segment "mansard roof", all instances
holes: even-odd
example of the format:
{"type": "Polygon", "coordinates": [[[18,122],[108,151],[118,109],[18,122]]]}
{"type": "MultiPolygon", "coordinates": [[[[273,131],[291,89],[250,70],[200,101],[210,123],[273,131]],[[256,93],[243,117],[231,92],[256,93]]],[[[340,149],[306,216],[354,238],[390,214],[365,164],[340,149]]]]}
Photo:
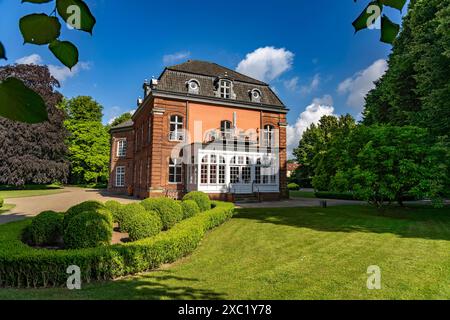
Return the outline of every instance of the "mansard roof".
{"type": "Polygon", "coordinates": [[[153,89],[155,92],[160,91],[190,96],[194,97],[218,100],[225,100],[229,102],[235,101],[237,103],[242,103],[255,106],[268,107],[277,110],[286,110],[285,106],[283,103],[273,91],[268,84],[214,63],[204,61],[190,60],[184,63],[166,68],[159,78],[158,83],[153,89]],[[216,81],[221,78],[225,78],[233,81],[233,91],[236,96],[235,99],[218,98],[215,93],[216,89],[216,81]],[[199,90],[198,94],[188,94],[187,82],[194,79],[199,83],[199,90]],[[253,102],[250,93],[257,88],[261,93],[261,98],[260,102],[253,102]]]}

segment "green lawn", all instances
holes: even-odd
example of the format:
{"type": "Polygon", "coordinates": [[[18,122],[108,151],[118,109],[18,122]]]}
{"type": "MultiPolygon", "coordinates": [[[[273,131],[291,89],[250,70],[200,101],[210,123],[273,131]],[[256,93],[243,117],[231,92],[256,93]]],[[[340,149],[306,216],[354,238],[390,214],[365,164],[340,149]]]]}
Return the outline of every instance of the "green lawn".
{"type": "Polygon", "coordinates": [[[290,197],[295,198],[316,198],[315,194],[314,192],[302,191],[290,191],[290,197]]]}
{"type": "Polygon", "coordinates": [[[18,190],[11,187],[5,186],[0,186],[0,198],[7,199],[13,198],[30,197],[38,196],[55,194],[64,192],[63,188],[57,185],[28,185],[18,190]]]}
{"type": "Polygon", "coordinates": [[[381,212],[366,206],[349,207],[278,209],[243,209],[230,221],[207,235],[199,249],[191,256],[162,270],[107,283],[85,285],[81,291],[71,292],[65,289],[29,290],[0,289],[0,299],[226,299],[450,299],[450,209],[414,208],[403,209],[395,208],[381,212]],[[380,266],[382,273],[382,290],[367,290],[367,268],[372,265],[380,266]]]}
{"type": "Polygon", "coordinates": [[[11,210],[16,206],[12,204],[5,204],[1,207],[0,208],[0,215],[1,215],[5,213],[6,213],[11,210]]]}

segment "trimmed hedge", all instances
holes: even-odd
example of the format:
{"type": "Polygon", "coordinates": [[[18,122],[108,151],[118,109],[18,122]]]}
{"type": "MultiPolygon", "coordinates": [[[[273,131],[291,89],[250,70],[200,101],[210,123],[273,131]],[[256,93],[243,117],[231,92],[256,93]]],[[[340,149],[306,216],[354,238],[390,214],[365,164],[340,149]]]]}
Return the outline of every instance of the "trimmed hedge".
{"type": "Polygon", "coordinates": [[[132,203],[132,204],[123,205],[120,212],[118,216],[118,220],[119,226],[121,232],[129,232],[129,227],[133,220],[133,216],[141,214],[145,214],[147,212],[145,208],[141,205],[136,203],[132,203]]]}
{"type": "Polygon", "coordinates": [[[113,218],[113,222],[118,223],[119,223],[120,220],[121,210],[123,206],[122,204],[116,201],[112,200],[105,202],[105,204],[106,208],[110,210],[112,214],[113,218]]]}
{"type": "Polygon", "coordinates": [[[184,219],[190,218],[196,215],[201,212],[199,207],[195,201],[193,200],[186,200],[182,202],[181,203],[184,219]]]}
{"type": "Polygon", "coordinates": [[[95,211],[86,211],[73,216],[69,221],[65,229],[63,238],[65,247],[69,249],[74,249],[91,248],[108,245],[111,243],[113,230],[112,215],[107,209],[100,209],[95,211]]]}
{"type": "Polygon", "coordinates": [[[23,239],[28,244],[33,246],[56,245],[61,240],[63,229],[63,224],[64,214],[51,211],[46,211],[41,213],[35,217],[30,225],[24,230],[23,239]]]}
{"type": "Polygon", "coordinates": [[[76,265],[80,267],[83,284],[95,281],[108,280],[123,276],[151,270],[164,264],[173,262],[192,253],[200,243],[207,231],[218,226],[233,216],[234,208],[233,204],[217,202],[215,208],[179,223],[169,231],[160,233],[154,237],[141,240],[131,243],[77,250],[39,250],[28,246],[20,241],[20,234],[32,221],[26,220],[0,226],[0,287],[32,288],[41,287],[65,286],[68,275],[66,271],[69,266],[76,265]]]}
{"type": "Polygon", "coordinates": [[[202,192],[198,191],[194,191],[187,194],[183,197],[183,201],[190,200],[192,200],[196,202],[202,212],[211,209],[211,202],[208,195],[202,192]]]}
{"type": "Polygon", "coordinates": [[[145,211],[131,216],[128,222],[128,227],[127,231],[129,235],[130,240],[133,241],[141,240],[142,239],[152,237],[160,233],[163,227],[161,220],[157,212],[151,211],[145,211]]]}
{"type": "Polygon", "coordinates": [[[297,183],[289,183],[288,185],[288,189],[291,191],[299,191],[300,187],[297,183]]]}
{"type": "Polygon", "coordinates": [[[77,215],[88,211],[96,211],[100,209],[106,209],[105,205],[98,201],[86,201],[70,208],[71,209],[67,210],[64,218],[64,229],[66,229],[71,219],[77,215]]]}
{"type": "Polygon", "coordinates": [[[141,204],[146,210],[150,211],[154,211],[158,213],[160,217],[163,224],[163,230],[168,230],[174,226],[183,219],[183,213],[181,205],[176,201],[172,199],[166,198],[154,198],[152,199],[146,199],[141,202],[141,204]]]}

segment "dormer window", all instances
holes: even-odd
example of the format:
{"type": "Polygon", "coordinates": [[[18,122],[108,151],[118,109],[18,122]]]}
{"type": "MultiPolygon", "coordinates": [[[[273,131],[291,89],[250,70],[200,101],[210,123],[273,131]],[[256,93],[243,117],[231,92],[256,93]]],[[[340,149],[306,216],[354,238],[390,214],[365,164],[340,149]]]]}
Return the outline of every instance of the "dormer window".
{"type": "Polygon", "coordinates": [[[260,90],[258,89],[254,89],[250,91],[251,99],[252,102],[260,103],[261,101],[262,95],[260,90]]]}
{"type": "Polygon", "coordinates": [[[188,93],[193,94],[199,94],[200,85],[198,81],[194,79],[192,79],[187,82],[188,92],[188,93]]]}
{"type": "Polygon", "coordinates": [[[231,81],[227,80],[220,80],[219,84],[219,88],[220,96],[221,98],[230,99],[231,99],[232,95],[232,85],[231,81]]]}

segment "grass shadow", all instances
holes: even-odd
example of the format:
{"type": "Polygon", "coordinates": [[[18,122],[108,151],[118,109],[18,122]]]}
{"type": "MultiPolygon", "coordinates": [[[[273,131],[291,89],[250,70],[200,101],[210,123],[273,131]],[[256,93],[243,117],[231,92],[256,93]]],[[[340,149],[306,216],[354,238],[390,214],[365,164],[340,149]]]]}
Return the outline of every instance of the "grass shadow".
{"type": "Polygon", "coordinates": [[[380,210],[367,206],[339,206],[341,207],[317,208],[312,207],[296,208],[238,209],[235,218],[256,220],[262,223],[266,223],[296,227],[328,232],[351,232],[384,233],[390,233],[407,238],[417,238],[450,241],[450,206],[442,209],[435,209],[431,207],[415,206],[405,208],[391,207],[380,210]]]}
{"type": "Polygon", "coordinates": [[[174,275],[172,271],[168,270],[162,270],[139,275],[101,284],[92,284],[80,291],[84,298],[103,299],[110,299],[114,300],[118,299],[137,300],[162,300],[166,299],[173,300],[221,300],[225,299],[224,293],[218,293],[210,289],[200,288],[194,288],[193,284],[201,282],[199,279],[178,276],[174,275]]]}

